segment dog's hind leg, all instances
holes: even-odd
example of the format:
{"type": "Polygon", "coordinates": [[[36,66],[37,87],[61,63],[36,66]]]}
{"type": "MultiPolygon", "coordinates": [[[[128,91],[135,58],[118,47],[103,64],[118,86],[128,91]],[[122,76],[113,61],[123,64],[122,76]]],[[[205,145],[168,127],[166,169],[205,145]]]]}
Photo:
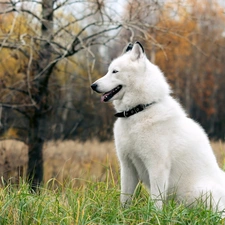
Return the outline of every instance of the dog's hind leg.
{"type": "Polygon", "coordinates": [[[225,218],[225,189],[221,187],[219,187],[214,189],[213,188],[212,194],[213,202],[214,202],[213,206],[213,210],[218,212],[221,213],[222,217],[225,218]]]}

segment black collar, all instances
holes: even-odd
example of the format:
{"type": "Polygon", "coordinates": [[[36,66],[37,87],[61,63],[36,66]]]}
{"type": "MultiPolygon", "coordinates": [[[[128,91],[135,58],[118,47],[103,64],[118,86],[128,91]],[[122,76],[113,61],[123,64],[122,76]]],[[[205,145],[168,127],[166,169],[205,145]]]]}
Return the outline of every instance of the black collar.
{"type": "Polygon", "coordinates": [[[114,114],[115,117],[129,117],[133,115],[142,111],[147,107],[154,104],[156,102],[151,102],[153,103],[146,104],[142,104],[138,105],[135,107],[127,111],[125,111],[114,114]]]}

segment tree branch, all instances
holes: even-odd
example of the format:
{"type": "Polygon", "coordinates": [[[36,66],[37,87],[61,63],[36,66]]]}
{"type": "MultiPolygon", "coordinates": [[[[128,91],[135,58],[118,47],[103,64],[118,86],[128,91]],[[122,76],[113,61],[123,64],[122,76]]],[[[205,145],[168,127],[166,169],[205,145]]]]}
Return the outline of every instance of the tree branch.
{"type": "Polygon", "coordinates": [[[11,87],[6,87],[8,86],[4,87],[6,89],[19,92],[23,94],[28,95],[28,92],[23,90],[11,87]]]}
{"type": "Polygon", "coordinates": [[[19,13],[19,12],[23,12],[31,15],[39,21],[42,22],[42,19],[34,13],[32,11],[25,9],[21,9],[19,10],[15,9],[15,11],[19,13]]]}
{"type": "Polygon", "coordinates": [[[14,109],[16,109],[24,107],[35,107],[35,104],[20,104],[10,103],[6,103],[0,102],[0,105],[5,108],[14,109]]]}

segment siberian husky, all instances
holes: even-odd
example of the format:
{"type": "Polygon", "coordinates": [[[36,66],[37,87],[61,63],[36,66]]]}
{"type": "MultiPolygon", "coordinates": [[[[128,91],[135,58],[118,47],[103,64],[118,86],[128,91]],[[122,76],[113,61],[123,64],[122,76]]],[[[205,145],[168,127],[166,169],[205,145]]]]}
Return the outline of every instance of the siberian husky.
{"type": "Polygon", "coordinates": [[[143,182],[149,191],[151,198],[154,200],[157,207],[162,208],[163,201],[175,195],[175,199],[188,204],[192,204],[195,200],[200,198],[215,210],[225,211],[225,174],[219,167],[206,134],[200,125],[188,117],[178,102],[170,95],[171,91],[169,86],[163,74],[158,67],[150,62],[144,53],[144,49],[140,43],[136,43],[128,45],[123,54],[114,60],[110,65],[107,74],[93,83],[90,87],[95,91],[103,94],[101,98],[102,102],[113,102],[116,112],[115,116],[118,117],[114,127],[114,133],[116,149],[120,164],[121,170],[121,203],[125,205],[130,202],[132,196],[139,181],[143,182]]]}

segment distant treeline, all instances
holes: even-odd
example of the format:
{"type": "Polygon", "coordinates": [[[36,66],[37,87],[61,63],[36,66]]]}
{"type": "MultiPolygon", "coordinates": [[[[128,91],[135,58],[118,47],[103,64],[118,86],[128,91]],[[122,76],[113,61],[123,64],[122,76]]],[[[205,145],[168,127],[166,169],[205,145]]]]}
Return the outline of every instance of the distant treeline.
{"type": "MultiPolygon", "coordinates": [[[[27,139],[32,140],[28,132],[39,133],[35,140],[68,139],[78,139],[83,141],[92,138],[97,138],[102,141],[112,139],[113,124],[115,120],[113,106],[109,104],[101,104],[99,95],[92,93],[90,87],[91,82],[105,74],[110,61],[120,54],[126,43],[137,40],[145,46],[146,53],[151,61],[159,66],[167,78],[172,88],[174,97],[179,100],[186,110],[188,115],[196,120],[203,126],[210,137],[214,139],[224,139],[225,129],[225,41],[224,32],[225,17],[224,10],[216,1],[206,4],[206,0],[197,1],[191,0],[171,3],[151,2],[145,1],[128,1],[125,5],[123,13],[131,22],[125,26],[120,25],[120,34],[112,39],[109,34],[107,41],[93,29],[94,35],[98,35],[100,41],[94,38],[92,33],[84,32],[86,28],[82,29],[83,24],[74,19],[74,15],[66,16],[58,26],[54,27],[49,26],[48,34],[58,34],[54,38],[49,40],[49,46],[44,37],[40,42],[38,34],[31,27],[29,19],[22,7],[17,15],[13,10],[1,17],[0,21],[3,47],[0,52],[0,134],[2,138],[12,138],[21,139],[28,144],[27,139]],[[82,39],[89,40],[94,45],[89,47],[88,41],[84,49],[82,39]],[[77,34],[82,34],[79,39],[70,40],[71,36],[75,38],[77,34]],[[70,50],[66,47],[71,43],[75,44],[70,50]],[[44,65],[44,61],[48,56],[48,62],[44,65]],[[7,35],[11,34],[10,38],[4,39],[7,35]],[[52,60],[55,56],[55,60],[52,68],[52,60]],[[107,47],[102,50],[99,46],[107,47]],[[76,23],[76,30],[72,25],[76,23]],[[53,31],[57,28],[58,32],[53,31]]],[[[47,37],[52,37],[39,28],[38,32],[47,37]]],[[[40,27],[35,19],[32,20],[33,27],[40,27]]],[[[61,18],[61,14],[54,13],[54,19],[61,18]]],[[[101,18],[93,13],[93,19],[101,18]]],[[[103,29],[100,24],[98,29],[103,29]]],[[[89,15],[87,11],[87,20],[89,15]]]]}

